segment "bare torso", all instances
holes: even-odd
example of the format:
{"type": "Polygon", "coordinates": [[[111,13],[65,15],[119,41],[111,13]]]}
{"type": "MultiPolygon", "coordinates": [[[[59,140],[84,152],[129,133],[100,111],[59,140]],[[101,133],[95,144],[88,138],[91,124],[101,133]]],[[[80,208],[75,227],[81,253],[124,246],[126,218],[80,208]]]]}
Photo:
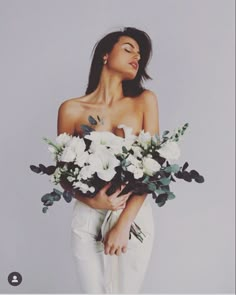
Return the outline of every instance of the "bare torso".
{"type": "Polygon", "coordinates": [[[133,133],[137,135],[143,127],[143,109],[144,99],[142,94],[136,97],[124,97],[118,101],[114,102],[109,106],[103,103],[99,103],[94,99],[92,95],[87,95],[80,97],[76,98],[72,98],[66,101],[70,104],[70,108],[73,109],[73,115],[75,119],[74,135],[82,135],[81,124],[85,124],[89,125],[88,116],[90,115],[97,119],[97,115],[103,120],[103,124],[98,123],[98,124],[92,127],[98,131],[110,131],[119,136],[124,137],[123,129],[117,128],[118,124],[124,124],[129,127],[133,127],[133,133]]]}

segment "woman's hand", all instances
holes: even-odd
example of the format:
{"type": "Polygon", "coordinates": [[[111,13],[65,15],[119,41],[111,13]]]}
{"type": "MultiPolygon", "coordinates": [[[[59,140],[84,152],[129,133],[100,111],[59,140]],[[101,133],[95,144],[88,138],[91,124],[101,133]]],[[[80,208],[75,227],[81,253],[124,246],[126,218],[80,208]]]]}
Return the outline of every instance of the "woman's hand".
{"type": "Polygon", "coordinates": [[[106,193],[106,192],[109,187],[111,183],[107,183],[96,195],[96,196],[91,199],[93,207],[93,208],[98,209],[105,209],[115,211],[115,210],[124,209],[126,205],[126,202],[131,194],[132,194],[132,191],[124,195],[118,197],[118,196],[124,188],[126,186],[122,184],[121,189],[117,189],[112,195],[108,196],[106,193]]]}
{"type": "MultiPolygon", "coordinates": [[[[75,198],[85,203],[91,207],[95,209],[103,209],[115,211],[115,210],[124,209],[126,205],[126,202],[131,194],[132,194],[132,191],[124,195],[118,197],[118,196],[124,188],[126,186],[124,185],[121,186],[121,189],[117,189],[112,195],[108,196],[106,192],[112,183],[109,183],[103,187],[93,198],[87,198],[83,196],[80,196],[80,193],[76,193],[75,198]]],[[[64,190],[67,190],[71,192],[73,191],[73,189],[70,183],[65,179],[63,179],[60,183],[60,184],[64,190]]]]}
{"type": "Polygon", "coordinates": [[[114,255],[114,254],[118,256],[122,253],[124,253],[127,251],[127,247],[129,238],[130,228],[131,225],[123,226],[122,228],[118,226],[114,225],[111,229],[105,236],[103,241],[104,245],[104,251],[106,255],[111,254],[109,255],[114,255]]]}

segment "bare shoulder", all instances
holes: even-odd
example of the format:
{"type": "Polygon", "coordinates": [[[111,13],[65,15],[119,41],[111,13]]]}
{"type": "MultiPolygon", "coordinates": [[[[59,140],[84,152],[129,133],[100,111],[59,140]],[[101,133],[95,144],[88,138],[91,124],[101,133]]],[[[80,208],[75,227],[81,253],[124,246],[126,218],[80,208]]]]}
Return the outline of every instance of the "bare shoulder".
{"type": "Polygon", "coordinates": [[[151,90],[147,89],[146,89],[140,94],[140,98],[143,98],[141,99],[148,101],[146,102],[157,100],[157,94],[151,90]]]}
{"type": "Polygon", "coordinates": [[[158,97],[156,93],[151,90],[147,89],[145,89],[138,97],[138,99],[142,105],[143,108],[145,109],[147,106],[148,108],[155,107],[155,109],[158,105],[158,97]]]}
{"type": "Polygon", "coordinates": [[[71,98],[70,98],[62,102],[59,107],[59,113],[62,113],[66,115],[75,115],[75,113],[78,117],[78,113],[81,109],[81,103],[85,100],[86,100],[87,95],[79,97],[71,98]]]}

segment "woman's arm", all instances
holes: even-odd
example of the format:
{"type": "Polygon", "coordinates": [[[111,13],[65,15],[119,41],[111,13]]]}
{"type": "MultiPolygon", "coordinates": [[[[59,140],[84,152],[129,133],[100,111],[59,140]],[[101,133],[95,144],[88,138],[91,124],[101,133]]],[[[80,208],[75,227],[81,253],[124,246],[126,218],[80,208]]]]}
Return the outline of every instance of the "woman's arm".
{"type": "MultiPolygon", "coordinates": [[[[75,107],[72,102],[69,99],[68,101],[64,101],[60,106],[58,110],[57,125],[57,135],[58,135],[65,132],[68,134],[73,135],[75,131],[75,128],[76,120],[78,120],[78,112],[75,112],[75,107]]],[[[81,195],[78,193],[76,193],[75,198],[81,201],[91,207],[94,207],[94,202],[92,198],[86,198],[81,195]]],[[[60,185],[61,185],[63,189],[70,190],[70,186],[68,182],[66,181],[61,181],[60,185]]]]}
{"type": "MultiPolygon", "coordinates": [[[[109,231],[104,240],[105,254],[112,254],[120,255],[122,251],[124,254],[127,250],[127,246],[129,235],[130,227],[136,216],[144,201],[148,194],[146,193],[142,195],[131,195],[127,201],[126,206],[121,213],[117,222],[110,231],[109,231]]],[[[142,94],[143,104],[143,127],[144,131],[148,132],[152,135],[156,134],[160,135],[159,128],[159,113],[157,97],[152,91],[146,90],[142,94]]]]}

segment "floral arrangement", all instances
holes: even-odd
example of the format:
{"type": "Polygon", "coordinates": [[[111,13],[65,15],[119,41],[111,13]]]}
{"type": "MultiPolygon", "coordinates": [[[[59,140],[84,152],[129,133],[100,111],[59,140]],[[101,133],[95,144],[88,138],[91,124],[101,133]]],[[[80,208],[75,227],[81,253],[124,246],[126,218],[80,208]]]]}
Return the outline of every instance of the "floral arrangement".
{"type": "MultiPolygon", "coordinates": [[[[98,121],[90,115],[88,118],[90,125],[80,125],[83,132],[83,137],[75,136],[64,133],[57,136],[54,142],[47,138],[44,139],[56,165],[51,165],[47,167],[42,164],[29,166],[33,172],[50,175],[50,181],[56,185],[63,181],[68,182],[71,189],[62,192],[55,188],[51,192],[44,195],[41,199],[44,205],[43,212],[46,213],[49,206],[53,205],[54,201],[59,201],[63,197],[68,204],[77,193],[85,197],[93,198],[99,190],[111,181],[111,186],[106,192],[108,196],[115,192],[122,184],[126,184],[122,194],[132,191],[132,194],[139,195],[146,193],[151,194],[156,203],[159,207],[163,206],[167,201],[175,198],[174,193],[170,189],[170,181],[176,182],[175,178],[182,179],[188,182],[194,180],[198,183],[204,182],[204,177],[195,170],[186,171],[189,165],[186,161],[181,168],[176,162],[180,156],[180,150],[178,142],[188,126],[188,122],[180,128],[176,129],[171,136],[168,136],[169,130],[164,131],[161,138],[156,134],[151,136],[149,132],[140,131],[139,135],[134,135],[130,127],[120,124],[117,128],[123,128],[124,132],[124,138],[117,136],[111,132],[107,131],[95,131],[92,125],[97,125],[101,120],[97,115],[98,121]]],[[[142,235],[142,231],[134,222],[131,227],[131,232],[141,241],[143,240],[142,235]]]]}

